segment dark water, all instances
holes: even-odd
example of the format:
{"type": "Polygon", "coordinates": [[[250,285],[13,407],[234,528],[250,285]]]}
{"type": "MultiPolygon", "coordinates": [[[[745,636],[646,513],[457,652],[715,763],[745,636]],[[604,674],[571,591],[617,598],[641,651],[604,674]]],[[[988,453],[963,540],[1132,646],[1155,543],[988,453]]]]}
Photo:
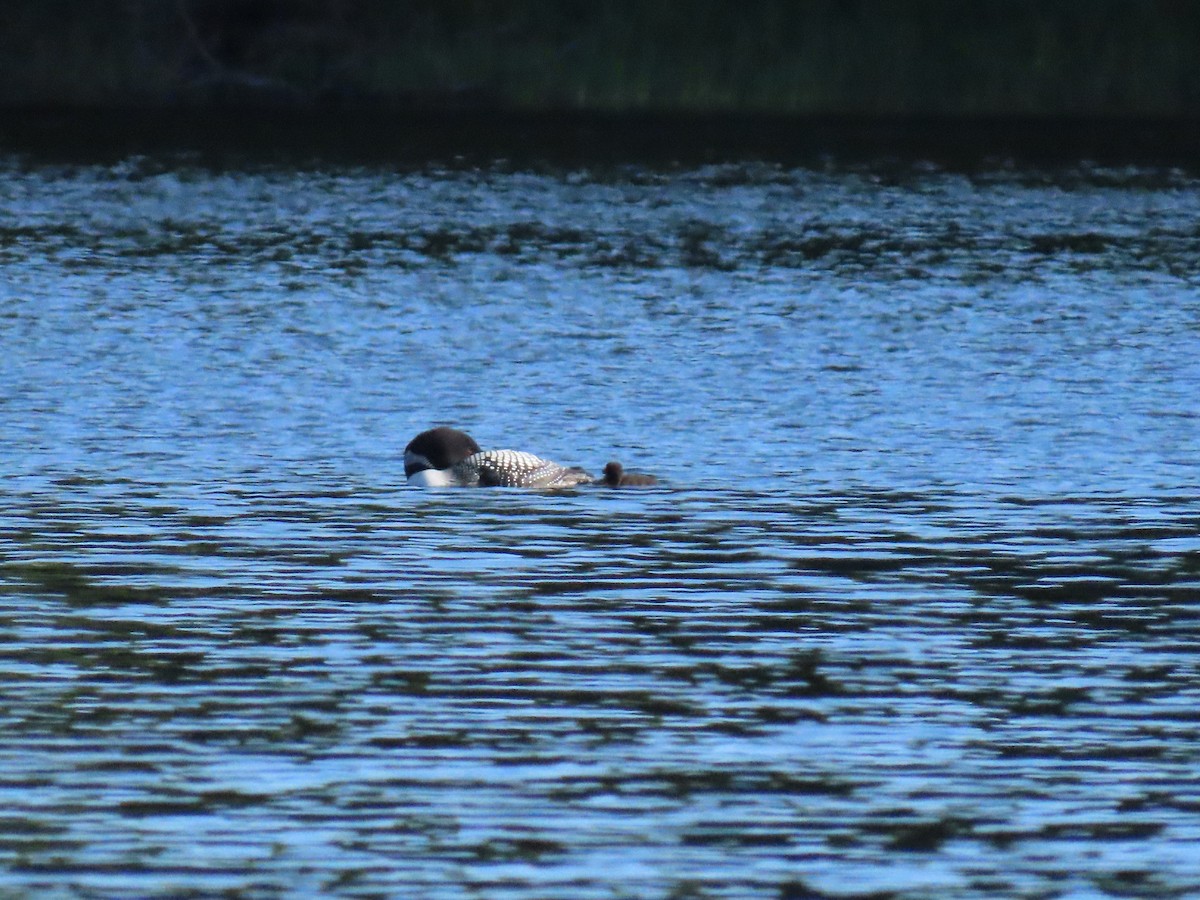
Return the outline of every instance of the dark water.
{"type": "Polygon", "coordinates": [[[0,172],[0,896],[695,897],[1191,896],[1200,891],[1200,419],[1200,181],[1166,170],[790,170],[765,166],[585,171],[341,168],[209,170],[182,161],[135,159],[110,168],[7,162],[0,172]],[[596,470],[610,457],[663,476],[660,489],[618,492],[416,491],[403,486],[402,446],[435,421],[464,426],[486,446],[516,446],[596,470]]]}

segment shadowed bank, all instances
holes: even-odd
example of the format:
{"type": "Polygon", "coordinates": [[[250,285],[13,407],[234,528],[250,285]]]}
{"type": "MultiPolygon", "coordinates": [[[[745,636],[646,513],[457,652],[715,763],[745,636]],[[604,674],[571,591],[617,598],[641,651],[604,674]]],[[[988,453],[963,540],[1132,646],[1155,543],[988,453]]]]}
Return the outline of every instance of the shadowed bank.
{"type": "Polygon", "coordinates": [[[9,5],[0,43],[0,104],[8,109],[0,141],[18,149],[71,144],[83,130],[102,152],[232,143],[340,152],[425,155],[445,149],[492,155],[537,147],[559,157],[587,151],[667,155],[772,153],[799,156],[824,153],[1061,156],[1179,163],[1190,161],[1200,103],[1200,9],[1190,4],[1129,2],[962,4],[941,0],[907,3],[696,2],[686,8],[664,3],[561,3],[548,11],[538,3],[396,3],[335,0],[131,0],[116,7],[20,0],[9,5]]]}

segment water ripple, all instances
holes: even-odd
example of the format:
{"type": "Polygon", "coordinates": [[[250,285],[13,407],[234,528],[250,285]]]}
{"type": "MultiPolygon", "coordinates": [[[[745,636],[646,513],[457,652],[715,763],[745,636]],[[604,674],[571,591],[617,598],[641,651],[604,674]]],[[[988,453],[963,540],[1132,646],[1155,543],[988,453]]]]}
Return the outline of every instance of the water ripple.
{"type": "Polygon", "coordinates": [[[0,171],[0,312],[10,348],[0,378],[4,479],[0,492],[0,891],[43,896],[291,896],[699,897],[1185,895],[1197,892],[1200,510],[1195,499],[1195,316],[1196,184],[1177,173],[792,171],[766,166],[589,172],[317,170],[220,171],[133,162],[112,169],[12,166],[0,171]],[[487,444],[511,443],[596,470],[612,456],[663,478],[646,491],[416,491],[401,486],[403,443],[431,421],[456,421],[487,444]]]}

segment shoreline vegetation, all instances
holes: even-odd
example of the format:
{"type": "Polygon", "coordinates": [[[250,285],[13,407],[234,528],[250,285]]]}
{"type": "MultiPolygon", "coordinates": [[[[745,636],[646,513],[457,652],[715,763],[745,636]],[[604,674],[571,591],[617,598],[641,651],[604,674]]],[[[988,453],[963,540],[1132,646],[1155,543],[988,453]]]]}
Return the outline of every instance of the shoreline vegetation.
{"type": "Polygon", "coordinates": [[[1200,110],[1200,5],[1180,0],[1025,0],[971,4],[955,0],[742,0],[692,0],[688,3],[570,0],[554,4],[514,0],[137,0],[89,5],[68,0],[8,0],[0,36],[0,106],[330,105],[617,112],[743,113],[810,116],[1193,116],[1200,110]]]}
{"type": "Polygon", "coordinates": [[[266,109],[149,109],[123,108],[50,108],[7,111],[0,126],[0,150],[66,162],[126,159],[131,156],[184,153],[210,164],[268,161],[302,165],[321,160],[368,164],[441,162],[452,165],[475,165],[507,160],[515,165],[595,166],[643,163],[654,165],[698,164],[754,160],[810,165],[894,162],[902,166],[924,163],[955,169],[1001,168],[1014,164],[1055,165],[1084,163],[1099,166],[1150,165],[1200,171],[1200,120],[1150,118],[920,117],[771,116],[722,113],[612,113],[462,110],[266,109]]]}
{"type": "Polygon", "coordinates": [[[275,142],[326,151],[365,149],[415,154],[457,144],[492,153],[544,145],[549,156],[627,148],[654,155],[671,147],[800,155],[848,152],[1053,157],[1058,155],[1191,163],[1200,155],[1200,4],[1176,0],[1020,0],[966,5],[959,0],[693,0],[682,5],[658,0],[569,0],[551,5],[525,0],[138,0],[89,5],[66,0],[9,0],[0,34],[0,147],[64,149],[82,133],[98,150],[275,142]]]}

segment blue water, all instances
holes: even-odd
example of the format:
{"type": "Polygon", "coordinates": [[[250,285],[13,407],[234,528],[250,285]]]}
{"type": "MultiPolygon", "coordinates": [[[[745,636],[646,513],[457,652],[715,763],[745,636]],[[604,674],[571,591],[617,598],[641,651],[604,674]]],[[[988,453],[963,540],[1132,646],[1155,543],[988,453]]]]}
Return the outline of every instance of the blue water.
{"type": "Polygon", "coordinates": [[[113,167],[53,166],[11,158],[0,170],[0,686],[0,891],[41,896],[390,896],[461,897],[1180,896],[1199,891],[1200,503],[1196,499],[1200,380],[1200,183],[1177,171],[1085,168],[948,173],[932,167],[792,169],[756,164],[671,169],[205,168],[184,159],[132,159],[113,167]],[[660,476],[660,488],[542,495],[500,490],[425,492],[403,485],[403,445],[435,422],[597,472],[609,458],[660,476]]]}

